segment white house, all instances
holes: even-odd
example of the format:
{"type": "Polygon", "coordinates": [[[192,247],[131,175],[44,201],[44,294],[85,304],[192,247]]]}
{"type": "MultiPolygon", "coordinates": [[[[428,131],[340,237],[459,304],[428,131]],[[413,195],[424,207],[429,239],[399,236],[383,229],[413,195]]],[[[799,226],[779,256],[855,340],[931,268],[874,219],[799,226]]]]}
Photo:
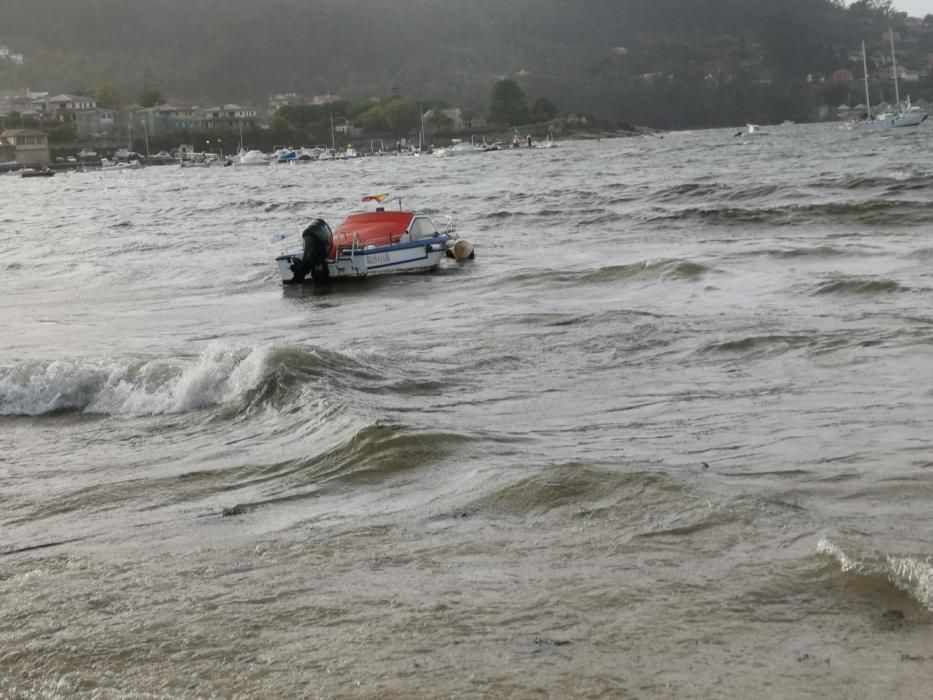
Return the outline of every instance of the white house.
{"type": "Polygon", "coordinates": [[[0,134],[0,138],[4,139],[14,147],[14,154],[17,164],[31,166],[49,164],[50,156],[47,133],[41,131],[29,129],[9,129],[0,134]]]}
{"type": "Polygon", "coordinates": [[[0,165],[8,165],[11,163],[15,163],[15,147],[12,141],[4,137],[0,136],[0,165]]]}
{"type": "Polygon", "coordinates": [[[149,135],[169,133],[185,130],[199,130],[205,127],[204,117],[193,107],[179,107],[168,104],[163,104],[147,108],[136,110],[134,114],[134,120],[142,128],[146,129],[149,135]]]}
{"type": "Polygon", "coordinates": [[[97,101],[90,97],[62,94],[52,97],[45,98],[45,113],[50,117],[61,122],[75,122],[78,120],[77,115],[80,112],[86,112],[97,109],[97,101]]]}
{"type": "Polygon", "coordinates": [[[0,45],[0,60],[7,61],[21,66],[24,63],[23,54],[12,52],[6,45],[0,45]]]}
{"type": "Polygon", "coordinates": [[[302,104],[302,100],[300,96],[295,93],[284,93],[270,96],[268,100],[268,111],[273,112],[284,106],[297,105],[302,104]]]}
{"type": "MultiPolygon", "coordinates": [[[[462,110],[459,108],[444,109],[439,111],[450,123],[450,130],[459,131],[464,128],[464,123],[462,115],[462,110]]],[[[433,108],[424,113],[423,117],[425,124],[430,125],[434,118],[435,112],[433,108]]]]}
{"type": "Polygon", "coordinates": [[[201,110],[202,116],[208,129],[244,126],[250,127],[255,126],[257,115],[256,110],[233,104],[226,104],[201,110]]]}

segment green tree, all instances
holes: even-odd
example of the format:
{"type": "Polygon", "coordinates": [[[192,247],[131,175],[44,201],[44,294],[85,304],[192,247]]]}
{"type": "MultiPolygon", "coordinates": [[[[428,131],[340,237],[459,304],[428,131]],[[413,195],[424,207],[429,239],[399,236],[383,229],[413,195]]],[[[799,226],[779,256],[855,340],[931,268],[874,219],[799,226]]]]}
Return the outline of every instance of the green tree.
{"type": "Polygon", "coordinates": [[[99,84],[91,91],[91,95],[96,101],[99,107],[114,109],[118,109],[123,105],[124,99],[122,95],[113,85],[107,84],[99,84]]]}
{"type": "Polygon", "coordinates": [[[141,107],[146,108],[164,104],[164,100],[159,90],[152,88],[145,88],[138,98],[138,103],[141,107]]]}
{"type": "Polygon", "coordinates": [[[399,98],[391,101],[386,107],[386,124],[390,132],[394,135],[401,135],[410,132],[420,125],[420,113],[417,104],[410,100],[399,98]]]}
{"type": "Polygon", "coordinates": [[[420,126],[420,114],[416,102],[403,98],[391,98],[373,106],[360,116],[361,124],[369,131],[390,133],[395,136],[399,136],[410,133],[420,126]]]}
{"type": "Polygon", "coordinates": [[[516,125],[528,123],[529,115],[524,92],[514,80],[504,79],[499,81],[494,85],[489,111],[489,119],[491,123],[516,125]]]}
{"type": "Polygon", "coordinates": [[[558,113],[557,107],[547,98],[541,97],[536,100],[532,106],[531,111],[531,118],[533,122],[538,123],[546,122],[555,118],[558,113]]]}
{"type": "Polygon", "coordinates": [[[437,131],[449,129],[453,126],[453,120],[447,115],[446,115],[441,107],[436,106],[431,108],[431,115],[426,121],[426,125],[437,131]]]}

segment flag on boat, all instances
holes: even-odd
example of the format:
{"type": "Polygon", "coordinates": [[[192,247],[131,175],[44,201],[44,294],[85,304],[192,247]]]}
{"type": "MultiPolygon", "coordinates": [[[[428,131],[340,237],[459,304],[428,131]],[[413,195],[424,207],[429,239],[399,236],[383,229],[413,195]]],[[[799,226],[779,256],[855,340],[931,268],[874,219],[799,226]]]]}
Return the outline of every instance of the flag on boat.
{"type": "Polygon", "coordinates": [[[362,197],[362,202],[366,202],[375,201],[381,203],[389,197],[389,193],[383,193],[381,194],[369,195],[362,197]]]}

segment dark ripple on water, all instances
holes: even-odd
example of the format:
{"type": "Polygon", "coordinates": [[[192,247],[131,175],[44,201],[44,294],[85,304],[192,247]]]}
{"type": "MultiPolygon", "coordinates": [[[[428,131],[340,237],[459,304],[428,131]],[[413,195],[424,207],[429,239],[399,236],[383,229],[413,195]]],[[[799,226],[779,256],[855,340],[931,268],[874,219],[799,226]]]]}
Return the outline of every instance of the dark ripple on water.
{"type": "Polygon", "coordinates": [[[648,223],[668,221],[681,221],[731,225],[747,225],[751,224],[776,226],[787,225],[808,226],[821,221],[838,225],[846,223],[868,226],[877,225],[890,225],[894,222],[904,225],[926,223],[933,214],[933,201],[868,200],[839,203],[835,202],[819,204],[797,204],[758,208],[745,208],[720,206],[692,207],[672,210],[655,208],[641,215],[642,220],[648,223]]]}

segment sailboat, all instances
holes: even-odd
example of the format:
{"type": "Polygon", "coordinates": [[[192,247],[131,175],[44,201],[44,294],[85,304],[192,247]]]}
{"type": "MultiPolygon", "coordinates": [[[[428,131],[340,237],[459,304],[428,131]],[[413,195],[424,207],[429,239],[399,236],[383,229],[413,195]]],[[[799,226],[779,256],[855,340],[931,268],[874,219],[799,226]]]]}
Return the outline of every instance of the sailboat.
{"type": "Polygon", "coordinates": [[[928,116],[917,107],[911,105],[909,95],[905,106],[900,103],[897,66],[894,46],[893,31],[889,29],[896,101],[893,109],[878,115],[872,119],[869,91],[869,81],[867,69],[867,61],[864,40],[862,44],[862,52],[867,111],[866,119],[854,123],[857,128],[882,129],[917,126],[923,122],[928,116]]]}

